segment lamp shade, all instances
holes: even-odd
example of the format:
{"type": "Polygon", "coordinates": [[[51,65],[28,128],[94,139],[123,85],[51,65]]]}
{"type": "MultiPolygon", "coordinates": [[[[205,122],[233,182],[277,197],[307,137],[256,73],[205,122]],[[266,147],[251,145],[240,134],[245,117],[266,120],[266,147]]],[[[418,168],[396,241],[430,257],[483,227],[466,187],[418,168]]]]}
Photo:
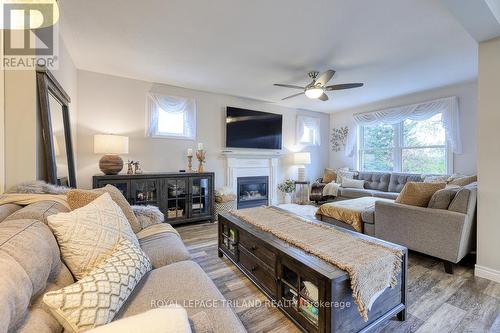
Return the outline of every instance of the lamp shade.
{"type": "Polygon", "coordinates": [[[309,152],[300,152],[294,154],[294,164],[299,165],[306,165],[311,164],[311,157],[309,152]]]}
{"type": "Polygon", "coordinates": [[[128,154],[129,148],[129,141],[128,137],[124,136],[115,135],[107,134],[98,134],[94,136],[94,153],[99,154],[99,153],[106,154],[128,154]]]}

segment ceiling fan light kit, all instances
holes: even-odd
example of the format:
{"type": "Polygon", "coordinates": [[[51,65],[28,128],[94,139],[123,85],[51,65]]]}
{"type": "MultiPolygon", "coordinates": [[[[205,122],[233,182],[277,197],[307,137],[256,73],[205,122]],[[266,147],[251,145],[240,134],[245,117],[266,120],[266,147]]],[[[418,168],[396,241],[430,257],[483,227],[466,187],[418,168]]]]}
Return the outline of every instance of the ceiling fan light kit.
{"type": "Polygon", "coordinates": [[[308,98],[312,99],[316,99],[320,97],[324,92],[323,88],[319,87],[310,87],[312,88],[308,88],[305,90],[305,94],[308,98]]]}
{"type": "Polygon", "coordinates": [[[295,89],[300,89],[304,91],[293,95],[285,97],[282,100],[288,99],[305,94],[308,98],[313,99],[318,99],[322,101],[327,101],[329,98],[326,92],[336,90],[350,89],[359,87],[363,86],[363,83],[357,83],[339,84],[327,86],[326,85],[332,78],[336,72],[331,69],[320,75],[318,71],[312,71],[307,74],[313,80],[310,84],[305,87],[298,86],[285,84],[273,84],[276,86],[295,89]]]}

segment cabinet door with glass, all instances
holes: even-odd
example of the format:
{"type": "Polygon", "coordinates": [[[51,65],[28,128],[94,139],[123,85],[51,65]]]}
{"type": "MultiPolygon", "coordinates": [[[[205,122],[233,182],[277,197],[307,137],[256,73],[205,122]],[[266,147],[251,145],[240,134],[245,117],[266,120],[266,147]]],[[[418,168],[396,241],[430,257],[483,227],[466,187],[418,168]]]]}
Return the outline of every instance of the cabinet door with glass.
{"type": "Polygon", "coordinates": [[[190,217],[196,217],[207,216],[211,215],[210,206],[211,208],[210,201],[213,194],[209,192],[212,187],[212,178],[208,177],[191,177],[189,186],[190,188],[190,198],[191,196],[190,205],[190,217]]]}
{"type": "Polygon", "coordinates": [[[94,183],[94,188],[100,188],[104,187],[109,184],[117,188],[122,193],[125,198],[129,199],[130,195],[130,182],[127,180],[100,180],[96,182],[98,183],[94,183]]]}
{"type": "Polygon", "coordinates": [[[188,214],[188,178],[167,178],[163,180],[163,199],[161,204],[162,206],[161,208],[164,213],[166,220],[170,222],[177,220],[183,219],[187,218],[188,214]]]}
{"type": "Polygon", "coordinates": [[[320,327],[321,318],[325,315],[324,308],[319,306],[321,299],[324,299],[324,286],[321,280],[316,276],[302,267],[298,264],[285,258],[281,258],[279,266],[279,293],[284,309],[291,315],[305,328],[310,332],[315,332],[322,331],[320,327]]]}
{"type": "Polygon", "coordinates": [[[159,182],[157,179],[150,179],[144,180],[140,179],[131,180],[131,189],[130,198],[133,204],[138,205],[152,205],[159,206],[159,188],[158,190],[159,182]]]}

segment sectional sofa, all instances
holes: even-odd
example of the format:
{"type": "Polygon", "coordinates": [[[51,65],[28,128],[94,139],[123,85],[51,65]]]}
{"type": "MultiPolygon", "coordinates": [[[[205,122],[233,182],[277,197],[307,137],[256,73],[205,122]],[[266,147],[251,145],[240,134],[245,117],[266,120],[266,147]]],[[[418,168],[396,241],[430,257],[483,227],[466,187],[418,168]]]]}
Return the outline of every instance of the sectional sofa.
{"type": "MultiPolygon", "coordinates": [[[[477,181],[458,189],[450,190],[449,202],[439,204],[439,209],[435,206],[423,207],[417,207],[384,200],[376,201],[374,206],[369,207],[361,213],[363,224],[363,233],[391,242],[402,245],[412,250],[433,256],[444,260],[445,270],[449,273],[453,273],[453,264],[457,263],[475,248],[476,217],[477,199],[477,181]]],[[[363,189],[346,188],[340,187],[338,200],[348,200],[367,196],[395,200],[407,182],[423,182],[422,176],[418,174],[391,173],[360,172],[355,178],[365,180],[363,189]]],[[[311,199],[318,202],[329,199],[319,194],[325,185],[320,179],[313,185],[311,199]]],[[[347,229],[354,230],[351,226],[341,221],[324,216],[320,216],[321,220],[347,229]]]]}
{"type": "Polygon", "coordinates": [[[406,182],[419,182],[423,181],[421,174],[395,173],[361,172],[359,172],[354,178],[366,181],[363,189],[347,188],[340,187],[339,191],[339,195],[337,198],[327,197],[323,196],[323,190],[326,185],[321,178],[317,179],[315,183],[312,184],[311,189],[310,200],[317,203],[327,201],[331,199],[350,199],[369,196],[391,199],[396,199],[406,182]]]}
{"type": "MultiPolygon", "coordinates": [[[[52,201],[43,201],[23,207],[12,204],[0,205],[0,271],[2,275],[0,282],[0,332],[18,332],[59,333],[64,330],[57,320],[42,306],[42,299],[45,292],[59,289],[76,282],[69,270],[61,260],[60,251],[55,238],[47,225],[47,216],[69,210],[60,204],[52,201]]],[[[195,332],[247,332],[212,281],[196,263],[190,260],[190,256],[179,235],[170,225],[163,223],[150,226],[137,233],[141,248],[149,257],[154,269],[143,277],[114,320],[145,312],[154,308],[176,302],[186,308],[191,326],[195,332]],[[199,304],[215,304],[211,307],[199,304]]]]}

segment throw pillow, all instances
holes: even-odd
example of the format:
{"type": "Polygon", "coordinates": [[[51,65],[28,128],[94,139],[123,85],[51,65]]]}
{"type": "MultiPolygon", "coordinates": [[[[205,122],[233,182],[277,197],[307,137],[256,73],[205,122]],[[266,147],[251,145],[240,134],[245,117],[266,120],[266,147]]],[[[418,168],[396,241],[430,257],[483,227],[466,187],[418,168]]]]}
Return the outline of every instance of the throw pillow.
{"type": "Polygon", "coordinates": [[[395,202],[414,206],[427,207],[431,198],[435,192],[446,187],[446,183],[435,183],[413,182],[407,182],[398,196],[395,202]]]}
{"type": "Polygon", "coordinates": [[[350,179],[346,178],[342,178],[342,182],[341,186],[345,188],[354,188],[363,189],[365,181],[364,180],[350,179]]]}
{"type": "Polygon", "coordinates": [[[455,178],[448,183],[452,185],[465,186],[477,181],[477,176],[463,176],[465,177],[455,178]]]}
{"type": "Polygon", "coordinates": [[[59,290],[46,293],[43,298],[43,302],[47,305],[50,311],[68,332],[81,332],[109,323],[120,309],[142,277],[153,268],[148,258],[140,248],[126,239],[122,239],[112,254],[86,276],[77,282],[59,290]]]}
{"type": "Polygon", "coordinates": [[[446,186],[446,188],[436,191],[432,196],[428,204],[428,208],[439,209],[443,209],[447,210],[450,204],[461,187],[452,185],[450,186],[446,186]]]}
{"type": "Polygon", "coordinates": [[[342,182],[344,178],[349,179],[353,179],[357,174],[356,172],[343,169],[338,169],[337,172],[337,183],[342,184],[342,182]]]}
{"type": "MultiPolygon", "coordinates": [[[[138,332],[145,333],[190,333],[192,332],[187,312],[182,306],[174,303],[161,308],[152,309],[138,314],[114,321],[108,324],[93,329],[87,332],[89,333],[134,333],[138,332]]],[[[210,318],[206,318],[209,322],[210,322],[210,318]]],[[[195,330],[197,333],[202,331],[195,330]]]]}
{"type": "Polygon", "coordinates": [[[48,224],[56,238],[59,245],[62,257],[69,269],[78,280],[82,278],[90,272],[97,265],[109,256],[120,240],[124,238],[139,246],[139,243],[120,207],[113,201],[108,193],[105,193],[87,205],[68,213],[61,213],[54,215],[48,216],[48,224]]]}
{"type": "Polygon", "coordinates": [[[447,183],[449,178],[449,176],[445,175],[432,175],[430,176],[425,176],[423,177],[423,181],[426,183],[447,183]]]}
{"type": "Polygon", "coordinates": [[[329,168],[325,168],[323,176],[323,183],[337,182],[337,174],[334,170],[329,168]]]}
{"type": "Polygon", "coordinates": [[[114,202],[120,207],[127,218],[135,234],[141,230],[140,225],[130,205],[120,190],[113,186],[108,184],[104,188],[100,188],[91,190],[83,190],[73,189],[68,192],[67,196],[67,200],[69,205],[72,210],[83,207],[94,200],[101,195],[105,193],[109,193],[114,202]]]}

